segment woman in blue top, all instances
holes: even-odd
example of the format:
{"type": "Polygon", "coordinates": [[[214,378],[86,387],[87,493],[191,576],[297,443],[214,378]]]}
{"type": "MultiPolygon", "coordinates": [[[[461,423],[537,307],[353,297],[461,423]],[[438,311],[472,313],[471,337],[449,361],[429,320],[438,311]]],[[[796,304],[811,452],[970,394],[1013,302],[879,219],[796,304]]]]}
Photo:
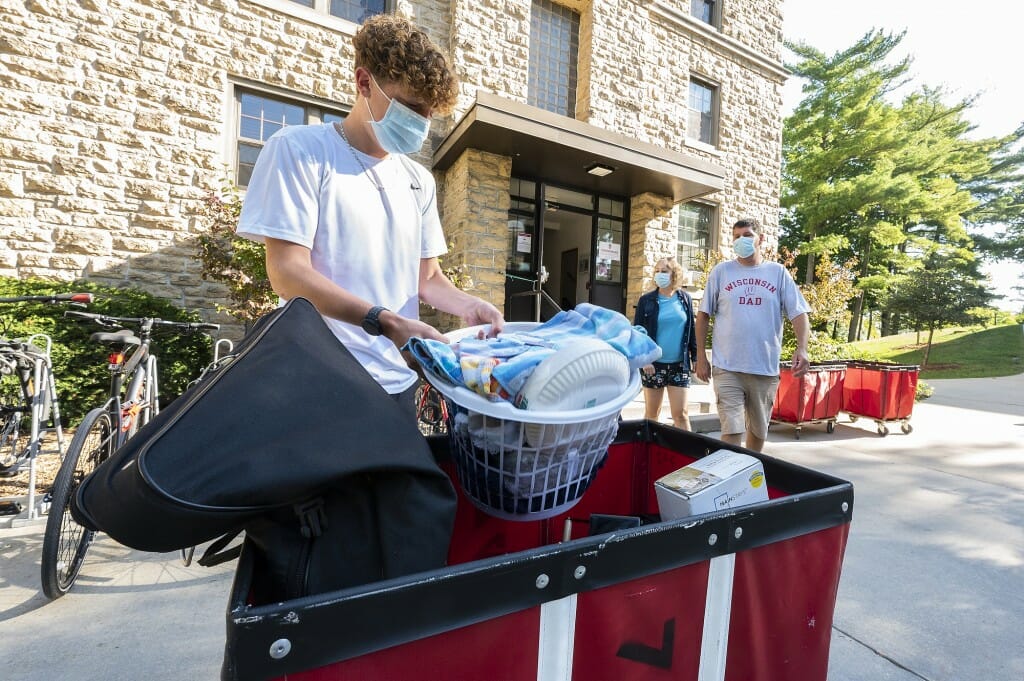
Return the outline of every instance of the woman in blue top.
{"type": "Polygon", "coordinates": [[[645,418],[657,421],[666,388],[668,393],[673,426],[690,430],[687,403],[687,394],[691,369],[695,366],[697,349],[692,300],[689,294],[682,290],[683,268],[672,258],[663,258],[656,263],[654,277],[656,289],[641,296],[636,307],[634,325],[642,326],[663,351],[659,361],[642,368],[642,380],[645,398],[645,418]]]}

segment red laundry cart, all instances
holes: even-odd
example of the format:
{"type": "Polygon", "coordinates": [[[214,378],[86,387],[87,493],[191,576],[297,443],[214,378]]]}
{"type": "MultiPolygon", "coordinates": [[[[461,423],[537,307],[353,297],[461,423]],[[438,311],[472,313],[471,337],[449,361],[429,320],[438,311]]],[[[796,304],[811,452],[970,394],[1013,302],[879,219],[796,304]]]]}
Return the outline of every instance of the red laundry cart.
{"type": "Polygon", "coordinates": [[[771,423],[787,423],[795,426],[795,437],[799,439],[802,426],[809,424],[825,423],[827,432],[833,433],[842,402],[846,366],[842,364],[813,363],[807,373],[799,377],[794,377],[791,363],[787,362],[780,365],[780,379],[771,416],[771,423]]]}
{"type": "MultiPolygon", "coordinates": [[[[853,506],[851,483],[760,454],[769,488],[769,501],[673,521],[660,521],[653,483],[658,478],[722,447],[755,454],[706,437],[646,421],[623,421],[604,465],[579,503],[562,516],[525,522],[497,519],[461,498],[447,568],[285,602],[263,602],[258,589],[261,567],[256,552],[245,548],[237,568],[228,610],[224,679],[506,681],[530,680],[621,681],[723,679],[730,681],[826,681],[834,607],[853,506]]],[[[430,438],[435,453],[446,467],[447,440],[430,438]]]]}
{"type": "Polygon", "coordinates": [[[900,421],[902,433],[909,434],[913,430],[910,421],[916,397],[916,389],[920,367],[916,365],[900,365],[892,363],[850,360],[845,363],[847,367],[843,390],[842,411],[848,413],[852,423],[860,417],[870,418],[876,422],[878,434],[884,437],[889,433],[887,422],[900,421]]]}

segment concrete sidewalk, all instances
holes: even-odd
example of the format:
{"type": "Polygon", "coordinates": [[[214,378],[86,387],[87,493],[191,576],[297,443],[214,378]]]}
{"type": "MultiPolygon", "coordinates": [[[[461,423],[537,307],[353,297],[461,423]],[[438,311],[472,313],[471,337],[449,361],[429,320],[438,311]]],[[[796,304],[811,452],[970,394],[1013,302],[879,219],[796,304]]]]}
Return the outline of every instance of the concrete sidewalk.
{"type": "MultiPolygon", "coordinates": [[[[719,423],[716,408],[716,400],[712,383],[700,383],[695,377],[691,377],[691,384],[687,394],[688,412],[691,422],[691,429],[695,432],[708,434],[719,430],[719,423]]],[[[622,418],[628,420],[645,418],[645,399],[642,388],[636,398],[622,410],[622,418]]],[[[671,425],[672,421],[667,393],[663,398],[658,422],[671,425]]]]}
{"type": "MultiPolygon", "coordinates": [[[[844,417],[831,435],[821,426],[807,425],[797,441],[791,428],[773,426],[765,453],[854,482],[856,501],[834,618],[829,681],[1015,681],[1024,678],[1024,601],[1020,587],[1024,582],[1024,374],[1007,378],[933,381],[935,396],[914,406],[913,433],[879,437],[870,419],[849,423],[844,417]]],[[[78,583],[69,595],[50,604],[39,591],[39,563],[42,525],[0,530],[0,650],[2,678],[72,681],[217,679],[224,641],[225,611],[234,563],[214,568],[182,567],[177,554],[147,554],[124,549],[103,536],[92,548],[78,583]]],[[[642,397],[627,410],[628,419],[643,408],[642,397]]],[[[709,394],[707,386],[694,387],[691,397],[709,394]]]]}

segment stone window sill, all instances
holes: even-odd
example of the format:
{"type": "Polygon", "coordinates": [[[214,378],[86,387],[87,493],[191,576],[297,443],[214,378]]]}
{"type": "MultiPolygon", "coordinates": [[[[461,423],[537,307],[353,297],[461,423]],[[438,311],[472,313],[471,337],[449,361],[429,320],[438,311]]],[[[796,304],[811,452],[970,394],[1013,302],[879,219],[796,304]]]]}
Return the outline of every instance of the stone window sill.
{"type": "Polygon", "coordinates": [[[721,157],[723,154],[722,150],[713,145],[707,144],[694,139],[684,138],[684,146],[696,150],[701,151],[716,157],[721,157]]]}

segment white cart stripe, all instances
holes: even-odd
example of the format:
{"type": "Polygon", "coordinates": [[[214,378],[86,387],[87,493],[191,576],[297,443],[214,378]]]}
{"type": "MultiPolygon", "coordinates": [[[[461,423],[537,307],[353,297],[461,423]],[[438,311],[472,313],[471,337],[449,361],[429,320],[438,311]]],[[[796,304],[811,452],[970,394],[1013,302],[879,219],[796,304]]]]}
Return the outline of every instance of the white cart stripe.
{"type": "Polygon", "coordinates": [[[574,638],[577,603],[577,594],[541,605],[537,677],[537,681],[571,681],[572,675],[574,638]]]}
{"type": "Polygon", "coordinates": [[[735,553],[713,558],[710,562],[698,677],[698,681],[724,681],[725,674],[735,562],[735,553]]]}

